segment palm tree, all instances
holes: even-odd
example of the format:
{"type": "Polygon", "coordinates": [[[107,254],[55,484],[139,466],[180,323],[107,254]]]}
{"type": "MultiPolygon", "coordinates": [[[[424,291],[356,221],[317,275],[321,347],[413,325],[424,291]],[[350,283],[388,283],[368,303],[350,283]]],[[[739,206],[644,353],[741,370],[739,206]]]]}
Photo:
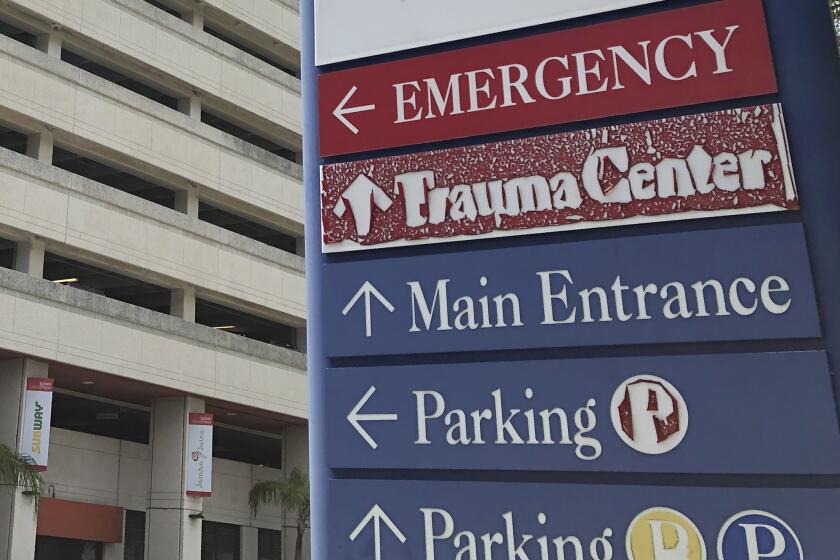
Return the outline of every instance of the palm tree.
{"type": "Polygon", "coordinates": [[[840,0],[830,0],[829,4],[834,22],[835,30],[840,39],[840,0]]]}
{"type": "Polygon", "coordinates": [[[41,475],[35,467],[35,462],[31,457],[19,455],[4,444],[0,444],[0,485],[10,486],[23,489],[27,499],[35,502],[36,511],[43,483],[41,475]]]}
{"type": "Polygon", "coordinates": [[[254,515],[256,515],[260,507],[267,504],[284,505],[287,510],[294,511],[297,515],[297,530],[294,560],[301,560],[305,533],[309,525],[310,509],[309,477],[307,473],[296,468],[291,471],[286,481],[274,480],[264,481],[254,484],[249,494],[249,504],[254,515]]]}

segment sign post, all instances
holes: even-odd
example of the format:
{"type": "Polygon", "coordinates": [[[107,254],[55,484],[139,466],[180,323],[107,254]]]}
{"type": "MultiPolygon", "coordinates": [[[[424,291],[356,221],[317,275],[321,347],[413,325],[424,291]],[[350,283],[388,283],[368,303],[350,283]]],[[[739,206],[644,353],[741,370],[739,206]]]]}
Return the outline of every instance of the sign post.
{"type": "Polygon", "coordinates": [[[383,560],[396,557],[435,560],[797,560],[831,557],[840,544],[840,433],[835,372],[840,355],[840,270],[835,159],[840,151],[840,62],[825,1],[746,0],[543,2],[483,2],[480,11],[454,2],[303,1],[303,83],[311,408],[312,548],[314,560],[383,560]]]}

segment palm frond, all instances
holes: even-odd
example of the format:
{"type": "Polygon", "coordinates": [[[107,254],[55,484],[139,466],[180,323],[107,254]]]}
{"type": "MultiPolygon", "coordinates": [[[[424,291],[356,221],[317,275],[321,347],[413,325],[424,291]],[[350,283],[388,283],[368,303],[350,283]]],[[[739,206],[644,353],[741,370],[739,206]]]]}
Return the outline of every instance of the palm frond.
{"type": "Polygon", "coordinates": [[[291,510],[295,511],[300,519],[304,520],[304,525],[308,523],[310,503],[309,484],[309,478],[307,473],[299,469],[293,469],[285,481],[276,480],[257,482],[252,488],[249,494],[249,504],[255,516],[261,506],[270,504],[277,505],[282,505],[291,510]]]}
{"type": "Polygon", "coordinates": [[[43,481],[41,475],[35,467],[35,462],[31,457],[19,455],[6,445],[0,444],[0,484],[14,487],[27,491],[26,495],[30,502],[34,500],[37,507],[37,500],[41,494],[43,481]]]}
{"type": "Polygon", "coordinates": [[[248,501],[253,515],[256,515],[261,506],[272,504],[279,505],[281,501],[284,482],[276,480],[269,480],[255,483],[249,493],[248,501]]]}

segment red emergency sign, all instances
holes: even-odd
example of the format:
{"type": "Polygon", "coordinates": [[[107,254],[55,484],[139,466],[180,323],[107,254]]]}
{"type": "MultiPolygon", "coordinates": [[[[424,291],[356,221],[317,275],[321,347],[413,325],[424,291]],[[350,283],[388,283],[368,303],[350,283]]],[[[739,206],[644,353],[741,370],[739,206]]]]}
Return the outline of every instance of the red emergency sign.
{"type": "Polygon", "coordinates": [[[765,94],[777,91],[761,0],[724,0],[697,6],[440,53],[319,75],[320,148],[322,157],[452,139],[765,94]]]}

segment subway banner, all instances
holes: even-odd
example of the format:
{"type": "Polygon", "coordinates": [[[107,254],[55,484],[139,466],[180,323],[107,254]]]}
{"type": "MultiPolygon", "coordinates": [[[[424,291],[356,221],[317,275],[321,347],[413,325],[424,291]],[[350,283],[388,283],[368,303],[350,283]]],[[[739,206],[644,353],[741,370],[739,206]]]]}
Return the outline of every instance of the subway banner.
{"type": "Polygon", "coordinates": [[[189,420],[188,439],[187,446],[187,483],[186,494],[190,496],[203,497],[211,497],[212,489],[213,434],[214,415],[207,413],[189,413],[189,420]]]}
{"type": "Polygon", "coordinates": [[[36,469],[40,471],[47,471],[54,380],[47,378],[28,378],[27,386],[24,417],[22,431],[20,454],[31,459],[36,469]]]}
{"type": "Polygon", "coordinates": [[[321,176],[323,252],[333,252],[602,227],[798,209],[798,200],[781,106],[769,104],[492,143],[322,166],[321,176]]]}

